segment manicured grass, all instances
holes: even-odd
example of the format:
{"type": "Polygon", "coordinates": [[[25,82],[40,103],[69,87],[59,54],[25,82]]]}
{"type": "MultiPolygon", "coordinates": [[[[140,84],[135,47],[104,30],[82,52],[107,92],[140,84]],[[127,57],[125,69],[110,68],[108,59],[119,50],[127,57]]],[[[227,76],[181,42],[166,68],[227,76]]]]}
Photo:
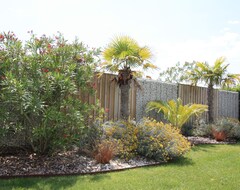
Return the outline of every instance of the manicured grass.
{"type": "Polygon", "coordinates": [[[46,190],[59,189],[74,189],[79,190],[94,189],[135,189],[142,190],[157,189],[166,190],[173,189],[188,189],[195,190],[199,189],[208,190],[212,189],[225,190],[232,190],[239,189],[240,181],[240,144],[235,145],[203,145],[194,147],[184,158],[170,163],[158,166],[135,169],[119,172],[96,175],[62,177],[40,178],[26,178],[22,179],[0,180],[0,189],[6,190],[11,189],[42,189],[46,190]]]}

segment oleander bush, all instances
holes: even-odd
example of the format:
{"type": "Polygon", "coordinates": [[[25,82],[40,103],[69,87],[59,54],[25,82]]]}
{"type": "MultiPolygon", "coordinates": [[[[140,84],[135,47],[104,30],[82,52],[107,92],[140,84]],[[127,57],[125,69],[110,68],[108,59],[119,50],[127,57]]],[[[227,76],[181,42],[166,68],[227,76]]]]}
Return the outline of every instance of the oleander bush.
{"type": "Polygon", "coordinates": [[[60,148],[63,148],[80,139],[82,132],[86,126],[86,122],[89,117],[92,110],[96,109],[96,105],[89,105],[81,101],[78,97],[78,91],[94,93],[92,86],[92,80],[95,68],[99,61],[98,57],[100,53],[98,49],[91,49],[76,39],[71,43],[67,42],[60,33],[52,37],[43,36],[39,37],[30,32],[30,39],[24,43],[17,38],[14,33],[10,32],[6,33],[0,33],[0,124],[1,128],[0,131],[2,144],[7,143],[2,141],[2,139],[8,139],[8,135],[11,134],[16,137],[21,133],[24,136],[19,140],[24,141],[25,147],[30,147],[33,151],[41,154],[45,154],[60,148]]]}
{"type": "Polygon", "coordinates": [[[104,134],[103,127],[103,122],[102,118],[98,118],[91,124],[86,126],[81,132],[81,137],[79,140],[78,144],[79,148],[79,152],[83,153],[89,156],[93,156],[94,152],[95,151],[97,147],[104,138],[103,139],[104,134]]]}

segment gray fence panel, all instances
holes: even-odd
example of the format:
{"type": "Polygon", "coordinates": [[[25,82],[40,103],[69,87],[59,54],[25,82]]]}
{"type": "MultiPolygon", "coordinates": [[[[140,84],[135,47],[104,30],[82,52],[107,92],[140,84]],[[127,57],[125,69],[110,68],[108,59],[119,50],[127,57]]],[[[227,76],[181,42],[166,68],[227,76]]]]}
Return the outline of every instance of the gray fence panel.
{"type": "Polygon", "coordinates": [[[238,97],[238,93],[236,92],[224,91],[220,90],[219,92],[218,109],[218,113],[219,117],[227,117],[234,118],[238,119],[239,113],[238,97]]]}
{"type": "Polygon", "coordinates": [[[137,91],[136,98],[136,120],[138,121],[142,119],[144,117],[149,117],[153,118],[157,120],[161,120],[163,117],[159,114],[158,114],[154,111],[147,113],[145,112],[146,106],[146,104],[150,101],[159,100],[166,101],[172,99],[177,99],[178,89],[177,85],[175,84],[168,84],[157,81],[149,80],[140,80],[139,82],[140,84],[142,89],[138,89],[137,91]]]}

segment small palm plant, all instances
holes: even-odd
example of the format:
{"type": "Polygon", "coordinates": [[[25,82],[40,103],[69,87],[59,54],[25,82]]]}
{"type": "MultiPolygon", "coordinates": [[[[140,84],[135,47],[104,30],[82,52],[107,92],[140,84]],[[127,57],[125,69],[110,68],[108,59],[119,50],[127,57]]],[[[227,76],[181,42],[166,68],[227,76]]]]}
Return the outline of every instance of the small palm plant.
{"type": "Polygon", "coordinates": [[[165,118],[174,126],[180,129],[183,125],[183,124],[187,122],[190,117],[190,116],[195,115],[199,116],[199,115],[208,110],[208,106],[207,105],[197,104],[190,104],[184,105],[182,104],[182,100],[178,98],[177,101],[173,100],[167,101],[169,102],[157,101],[152,101],[147,104],[146,111],[148,112],[152,110],[156,110],[158,114],[160,112],[162,112],[163,113],[165,118]]]}

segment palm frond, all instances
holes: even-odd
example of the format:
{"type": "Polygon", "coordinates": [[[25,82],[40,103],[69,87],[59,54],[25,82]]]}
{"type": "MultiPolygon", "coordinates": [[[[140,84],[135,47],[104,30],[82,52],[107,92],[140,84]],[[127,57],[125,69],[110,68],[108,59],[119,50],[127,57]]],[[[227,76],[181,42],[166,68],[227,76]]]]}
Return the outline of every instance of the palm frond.
{"type": "Polygon", "coordinates": [[[152,54],[150,50],[147,46],[142,47],[133,39],[128,36],[116,36],[107,46],[104,50],[103,53],[103,58],[104,58],[106,62],[113,62],[110,64],[114,64],[117,66],[112,66],[108,67],[104,66],[103,69],[108,69],[111,71],[112,67],[115,71],[118,66],[118,70],[122,69],[125,67],[130,67],[130,69],[137,68],[144,68],[142,69],[150,68],[154,68],[154,65],[149,63],[149,65],[145,65],[146,60],[148,63],[151,58],[152,58],[152,54]]]}
{"type": "Polygon", "coordinates": [[[195,71],[190,74],[190,80],[191,80],[196,84],[199,80],[204,82],[207,84],[218,85],[216,86],[220,85],[224,86],[232,83],[237,80],[234,76],[234,74],[232,78],[229,74],[226,78],[227,67],[228,69],[229,64],[224,65],[225,60],[226,61],[225,57],[221,57],[217,59],[216,60],[213,66],[211,66],[207,63],[201,62],[197,62],[196,65],[197,67],[193,70],[195,71]]]}
{"type": "Polygon", "coordinates": [[[179,128],[180,128],[184,125],[183,124],[187,122],[189,118],[193,115],[199,115],[208,110],[208,106],[207,105],[197,104],[190,104],[184,105],[183,106],[182,101],[179,97],[176,101],[174,100],[169,100],[168,102],[158,101],[152,101],[147,104],[146,108],[146,112],[153,110],[157,111],[157,113],[161,112],[163,113],[165,118],[176,127],[179,128]]]}
{"type": "Polygon", "coordinates": [[[143,64],[143,69],[145,70],[146,69],[150,69],[148,68],[152,69],[156,69],[159,68],[155,65],[151,63],[147,63],[143,64]]]}

